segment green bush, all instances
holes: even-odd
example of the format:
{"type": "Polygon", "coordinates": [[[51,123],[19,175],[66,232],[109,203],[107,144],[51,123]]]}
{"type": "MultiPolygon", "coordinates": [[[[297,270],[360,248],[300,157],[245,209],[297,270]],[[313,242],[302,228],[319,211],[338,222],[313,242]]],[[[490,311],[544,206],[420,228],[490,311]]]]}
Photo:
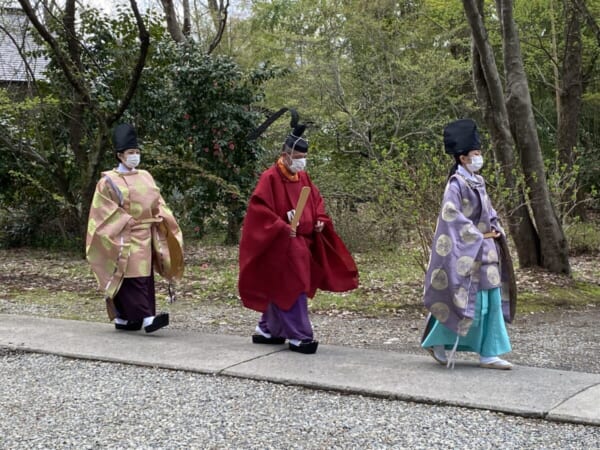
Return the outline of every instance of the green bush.
{"type": "Polygon", "coordinates": [[[565,231],[571,255],[591,254],[593,255],[600,254],[600,227],[598,223],[599,222],[592,221],[588,222],[575,222],[566,226],[565,231]]]}
{"type": "Polygon", "coordinates": [[[31,223],[30,225],[26,212],[21,210],[14,210],[10,209],[0,214],[0,248],[11,248],[23,246],[28,244],[32,241],[33,228],[31,223]]]}
{"type": "Polygon", "coordinates": [[[348,247],[353,251],[380,250],[406,245],[420,249],[419,265],[423,267],[427,264],[431,242],[442,195],[451,161],[435,146],[424,144],[414,148],[402,143],[396,143],[391,151],[381,148],[379,158],[375,158],[341,162],[333,158],[311,159],[311,172],[325,199],[327,208],[334,221],[336,228],[348,247]]]}
{"type": "Polygon", "coordinates": [[[10,208],[3,211],[0,215],[0,248],[16,248],[25,247],[70,250],[82,249],[83,238],[72,231],[74,227],[65,221],[65,215],[57,214],[52,205],[46,208],[34,203],[18,208],[10,208]]]}

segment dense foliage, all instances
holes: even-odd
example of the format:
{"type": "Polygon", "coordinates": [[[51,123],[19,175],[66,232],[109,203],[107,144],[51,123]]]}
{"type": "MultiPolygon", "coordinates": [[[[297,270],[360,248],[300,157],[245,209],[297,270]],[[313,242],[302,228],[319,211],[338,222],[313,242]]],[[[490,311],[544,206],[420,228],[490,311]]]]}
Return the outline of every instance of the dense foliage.
{"type": "Polygon", "coordinates": [[[210,218],[220,217],[227,223],[227,242],[236,243],[247,200],[257,178],[257,162],[262,150],[256,141],[247,138],[263,117],[251,107],[262,99],[261,84],[273,75],[272,71],[259,70],[244,71],[228,56],[207,56],[199,46],[191,42],[184,45],[165,44],[160,51],[169,55],[169,64],[148,67],[148,75],[132,108],[132,114],[139,116],[140,130],[147,139],[146,149],[156,176],[173,199],[174,204],[182,214],[183,221],[193,227],[198,235],[203,235],[205,221],[210,218]]]}
{"type": "MultiPolygon", "coordinates": [[[[262,150],[255,141],[247,141],[246,136],[259,124],[260,116],[251,108],[261,97],[260,85],[274,74],[269,70],[241,70],[231,58],[226,56],[210,57],[192,42],[182,46],[173,43],[154,14],[147,17],[152,44],[140,85],[128,110],[121,120],[134,123],[143,143],[145,167],[151,170],[165,190],[165,195],[182,219],[182,224],[189,224],[201,233],[203,221],[220,211],[228,226],[230,243],[236,241],[247,199],[256,179],[255,161],[262,150]]],[[[81,243],[81,222],[86,220],[82,192],[88,173],[83,170],[89,162],[75,152],[68,131],[78,101],[59,67],[51,61],[47,71],[47,83],[40,83],[40,94],[32,99],[12,99],[1,90],[0,103],[6,136],[2,143],[1,200],[4,212],[0,218],[2,232],[0,239],[4,245],[58,244],[81,243]]],[[[93,109],[110,111],[116,108],[125,89],[136,52],[136,31],[134,19],[128,10],[120,7],[112,18],[93,9],[82,11],[79,31],[85,38],[81,59],[82,72],[91,87],[93,109]]],[[[84,114],[79,129],[81,134],[79,144],[84,150],[93,146],[101,131],[93,114],[84,114]]],[[[108,136],[104,136],[107,143],[101,154],[103,170],[114,167],[115,159],[108,136]]]]}
{"type": "MultiPolygon", "coordinates": [[[[266,104],[286,97],[309,112],[312,119],[313,159],[319,161],[310,169],[326,194],[338,199],[342,196],[363,201],[363,215],[352,214],[353,235],[363,237],[352,242],[364,242],[366,236],[385,242],[397,242],[407,237],[426,236],[430,233],[450,160],[442,154],[441,131],[445,123],[457,117],[475,117],[483,131],[486,166],[484,170],[495,205],[502,210],[505,197],[517,195],[516,191],[503,189],[503,177],[495,166],[490,137],[475,99],[471,77],[471,53],[470,32],[463,13],[453,2],[429,0],[417,2],[296,0],[292,1],[255,1],[251,19],[252,42],[244,48],[242,60],[286,63],[293,67],[293,74],[284,80],[268,83],[266,104]],[[375,223],[385,226],[365,226],[362,222],[375,223]]],[[[565,48],[569,23],[562,3],[541,0],[518,5],[515,11],[522,35],[522,45],[549,186],[559,215],[565,225],[573,221],[577,205],[598,208],[598,142],[598,111],[591,94],[598,91],[598,56],[600,48],[590,27],[582,26],[583,55],[586,89],[584,93],[578,143],[567,165],[563,162],[557,144],[557,96],[564,66],[568,65],[565,48]]],[[[503,54],[493,2],[486,2],[491,43],[498,55],[503,54]]],[[[599,10],[600,2],[587,2],[592,12],[599,10]]],[[[502,71],[502,61],[496,61],[502,71]]]]}
{"type": "MultiPolygon", "coordinates": [[[[247,200],[261,169],[271,163],[287,131],[286,119],[276,122],[258,142],[248,141],[247,134],[264,119],[264,111],[274,111],[283,106],[296,107],[309,126],[307,133],[311,144],[308,170],[326,198],[340,232],[353,249],[412,243],[423,248],[420,266],[424,263],[450,161],[442,152],[441,131],[445,123],[458,117],[474,117],[482,126],[486,164],[484,171],[496,206],[502,210],[504,191],[472,85],[470,32],[462,10],[454,3],[441,0],[400,1],[380,0],[256,0],[246,15],[231,19],[218,54],[207,55],[198,42],[176,43],[169,37],[161,14],[148,12],[145,17],[152,44],[138,89],[123,119],[135,123],[143,143],[143,165],[154,174],[188,234],[203,235],[211,224],[217,224],[231,242],[235,242],[247,200]]],[[[67,131],[73,105],[72,90],[54,63],[49,66],[48,83],[41,83],[37,98],[16,99],[0,92],[0,119],[6,132],[0,143],[0,242],[4,245],[23,245],[79,237],[82,206],[82,161],[76,160],[67,131]]],[[[515,10],[547,174],[559,215],[565,225],[573,222],[576,204],[598,209],[600,90],[599,75],[600,37],[582,20],[584,88],[577,147],[568,166],[561,159],[557,147],[557,79],[564,64],[567,18],[559,2],[536,0],[517,4],[515,10]]],[[[95,108],[113,110],[127,85],[131,61],[135,58],[137,34],[132,14],[125,5],[112,17],[91,9],[81,13],[79,26],[84,72],[92,87],[95,108]]],[[[81,144],[91,148],[100,131],[86,114],[81,144]]],[[[103,167],[110,168],[115,162],[109,147],[103,155],[103,167]]],[[[490,43],[500,51],[501,39],[491,26],[490,43]]],[[[593,16],[600,14],[600,0],[587,1],[593,16]]],[[[198,41],[211,34],[208,28],[194,31],[198,41]]],[[[210,26],[198,18],[197,26],[210,26]]],[[[53,24],[59,37],[60,23],[53,24]]]]}

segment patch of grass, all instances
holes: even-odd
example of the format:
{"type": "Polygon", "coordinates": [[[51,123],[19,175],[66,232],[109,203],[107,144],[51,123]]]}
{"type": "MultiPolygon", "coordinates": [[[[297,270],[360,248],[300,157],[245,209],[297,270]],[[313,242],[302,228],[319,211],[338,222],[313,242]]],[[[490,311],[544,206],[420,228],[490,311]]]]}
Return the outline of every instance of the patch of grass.
{"type": "Polygon", "coordinates": [[[373,250],[369,252],[359,253],[354,255],[355,260],[359,269],[360,279],[365,284],[374,286],[407,282],[417,282],[421,283],[423,281],[424,273],[421,269],[417,267],[416,261],[418,260],[417,250],[407,248],[405,249],[373,250]]]}
{"type": "Polygon", "coordinates": [[[311,303],[311,311],[326,313],[352,313],[365,316],[376,317],[392,314],[405,310],[418,308],[422,306],[421,296],[424,273],[416,264],[416,255],[414,250],[404,249],[399,251],[388,250],[365,253],[359,253],[354,255],[359,271],[359,288],[353,291],[345,293],[334,293],[318,291],[311,303]]]}
{"type": "Polygon", "coordinates": [[[99,295],[92,291],[75,292],[41,288],[17,289],[12,288],[0,294],[0,310],[9,309],[17,314],[32,315],[41,315],[51,317],[57,317],[65,319],[97,321],[101,321],[107,318],[103,301],[99,295]]]}
{"type": "Polygon", "coordinates": [[[600,228],[597,223],[591,222],[576,222],[565,227],[565,232],[570,251],[572,255],[591,254],[600,254],[600,228]]]}
{"type": "Polygon", "coordinates": [[[237,293],[238,266],[237,255],[237,247],[214,245],[200,245],[196,247],[186,248],[186,266],[184,278],[181,282],[177,283],[177,291],[179,296],[194,305],[200,305],[206,302],[223,303],[230,305],[235,305],[240,303],[237,293]]]}
{"type": "MultiPolygon", "coordinates": [[[[38,250],[21,249],[17,250],[0,250],[0,312],[40,315],[81,320],[106,321],[105,305],[88,264],[79,254],[38,250]]],[[[360,276],[360,288],[346,293],[334,293],[319,291],[311,302],[311,311],[324,314],[346,314],[377,317],[423,311],[422,298],[424,273],[418,264],[418,252],[413,249],[372,250],[354,254],[360,276]]],[[[176,284],[175,288],[179,301],[168,308],[192,313],[206,305],[215,305],[227,308],[242,308],[237,291],[238,267],[238,248],[188,241],[186,248],[186,269],[184,279],[176,284]]],[[[569,308],[583,308],[589,305],[600,305],[600,266],[593,257],[572,258],[574,278],[553,275],[537,270],[516,270],[519,281],[519,313],[569,308]]],[[[157,309],[166,307],[167,282],[157,275],[156,279],[157,309]]]]}
{"type": "Polygon", "coordinates": [[[359,289],[346,293],[317,292],[316,296],[311,302],[311,311],[319,313],[335,314],[340,313],[350,313],[356,315],[371,317],[380,317],[386,315],[390,315],[397,314],[401,311],[411,309],[418,305],[403,302],[396,296],[378,296],[368,292],[364,289],[359,289]]]}
{"type": "Polygon", "coordinates": [[[600,306],[600,285],[582,281],[574,281],[567,286],[557,286],[549,285],[544,290],[528,291],[519,292],[517,309],[518,313],[541,312],[546,312],[558,309],[575,309],[584,308],[590,306],[600,306]]]}

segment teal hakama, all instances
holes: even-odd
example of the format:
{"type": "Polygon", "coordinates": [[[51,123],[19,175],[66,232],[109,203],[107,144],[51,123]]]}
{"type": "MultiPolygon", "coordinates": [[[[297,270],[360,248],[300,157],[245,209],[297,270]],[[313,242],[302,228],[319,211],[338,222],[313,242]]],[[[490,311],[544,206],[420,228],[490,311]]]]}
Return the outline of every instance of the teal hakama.
{"type": "Polygon", "coordinates": [[[442,345],[448,350],[453,350],[458,337],[457,351],[475,352],[484,357],[495,356],[512,351],[502,312],[500,288],[478,291],[474,318],[468,333],[464,336],[460,336],[446,327],[431,316],[429,325],[430,331],[421,344],[425,348],[442,345]]]}

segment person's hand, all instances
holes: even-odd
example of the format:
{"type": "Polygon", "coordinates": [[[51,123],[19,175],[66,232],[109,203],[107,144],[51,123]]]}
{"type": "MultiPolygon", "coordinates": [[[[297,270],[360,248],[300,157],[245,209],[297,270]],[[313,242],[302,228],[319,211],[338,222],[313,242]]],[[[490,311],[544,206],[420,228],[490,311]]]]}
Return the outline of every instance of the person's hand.
{"type": "Polygon", "coordinates": [[[291,209],[293,210],[290,210],[286,213],[287,215],[288,222],[291,222],[295,214],[295,209],[291,209]]]}
{"type": "Polygon", "coordinates": [[[323,229],[325,224],[321,221],[320,220],[316,222],[315,227],[315,231],[319,233],[322,232],[323,229]]]}
{"type": "Polygon", "coordinates": [[[290,237],[296,237],[296,230],[294,228],[290,227],[290,237]]]}
{"type": "Polygon", "coordinates": [[[492,239],[497,239],[501,237],[502,237],[502,233],[499,232],[499,231],[492,227],[492,231],[490,232],[494,233],[492,237],[494,238],[492,239]]]}

